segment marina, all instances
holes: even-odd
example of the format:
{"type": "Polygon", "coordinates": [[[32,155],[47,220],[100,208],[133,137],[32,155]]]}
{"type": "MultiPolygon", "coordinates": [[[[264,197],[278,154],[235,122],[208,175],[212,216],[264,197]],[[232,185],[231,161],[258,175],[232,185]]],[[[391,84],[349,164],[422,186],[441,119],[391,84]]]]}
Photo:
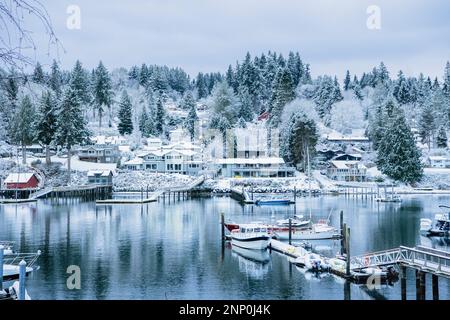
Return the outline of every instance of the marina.
{"type": "MultiPolygon", "coordinates": [[[[402,299],[402,282],[408,288],[405,299],[417,299],[416,290],[416,270],[417,266],[407,263],[397,264],[399,255],[423,254],[422,246],[447,251],[449,243],[443,238],[420,236],[420,219],[433,218],[439,205],[450,200],[449,196],[405,196],[401,204],[384,204],[359,198],[325,196],[319,197],[297,197],[296,215],[308,216],[311,209],[313,220],[328,219],[333,227],[340,229],[340,211],[344,211],[344,223],[351,227],[350,256],[355,274],[358,259],[364,262],[368,254],[396,249],[396,255],[389,263],[397,266],[400,280],[391,284],[383,281],[377,290],[367,290],[365,283],[369,275],[360,273],[360,279],[346,279],[346,262],[335,257],[341,254],[342,239],[314,240],[307,244],[293,239],[291,246],[287,241],[271,242],[270,248],[261,252],[233,246],[229,241],[221,246],[220,212],[224,213],[227,219],[243,223],[255,221],[281,221],[294,216],[294,206],[248,206],[228,197],[186,198],[182,201],[162,201],[145,204],[127,205],[116,204],[99,206],[94,202],[82,199],[60,200],[56,207],[50,198],[31,203],[0,207],[0,215],[2,239],[15,242],[14,249],[23,252],[42,252],[37,262],[40,268],[27,276],[27,290],[33,299],[113,299],[117,298],[136,299],[194,298],[199,299],[229,299],[233,298],[290,299],[402,299]],[[318,274],[305,270],[305,261],[296,260],[307,245],[311,245],[312,253],[328,259],[336,270],[318,274]],[[78,265],[82,271],[82,290],[68,290],[66,286],[66,270],[69,265],[78,265]],[[22,229],[25,235],[19,238],[22,229]]],[[[439,275],[438,287],[439,299],[449,299],[449,279],[439,275]]],[[[432,299],[434,276],[429,269],[425,275],[426,299],[432,299]]],[[[370,260],[382,259],[381,256],[370,255],[370,260]]],[[[311,255],[308,261],[313,261],[318,257],[311,255]]],[[[377,265],[366,265],[376,271],[377,265]]]]}

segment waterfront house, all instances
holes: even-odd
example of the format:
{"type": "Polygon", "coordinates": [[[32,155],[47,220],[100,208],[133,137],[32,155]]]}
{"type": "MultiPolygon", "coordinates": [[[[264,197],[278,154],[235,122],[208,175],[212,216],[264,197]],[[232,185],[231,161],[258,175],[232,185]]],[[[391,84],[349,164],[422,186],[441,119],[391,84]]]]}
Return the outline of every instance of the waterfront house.
{"type": "Polygon", "coordinates": [[[112,185],[113,176],[113,172],[110,170],[92,170],[87,173],[88,178],[88,182],[91,184],[110,185],[112,185]]]}
{"type": "Polygon", "coordinates": [[[345,153],[336,156],[331,160],[336,161],[360,161],[362,158],[361,154],[349,154],[345,153]]]}
{"type": "Polygon", "coordinates": [[[343,143],[345,144],[350,143],[361,143],[365,144],[370,142],[369,138],[365,136],[364,130],[352,130],[352,133],[342,134],[338,132],[334,132],[330,133],[327,137],[328,142],[343,143]]]}
{"type": "Polygon", "coordinates": [[[265,157],[267,156],[267,137],[268,133],[266,128],[256,127],[251,127],[247,128],[235,128],[236,156],[238,158],[244,158],[248,159],[252,158],[265,157]]]}
{"type": "Polygon", "coordinates": [[[367,168],[358,160],[335,160],[330,161],[329,166],[327,170],[327,176],[331,179],[337,181],[342,181],[351,182],[353,181],[362,182],[367,180],[367,168]]]}
{"type": "Polygon", "coordinates": [[[35,173],[30,172],[27,172],[23,173],[10,173],[4,181],[4,187],[7,189],[35,189],[39,187],[39,179],[35,173]]]}
{"type": "Polygon", "coordinates": [[[89,145],[78,148],[78,156],[80,161],[84,161],[98,163],[117,163],[120,158],[120,153],[118,145],[110,144],[97,144],[93,145],[89,145]]]}
{"type": "Polygon", "coordinates": [[[432,168],[450,168],[450,156],[444,155],[440,156],[430,156],[428,157],[426,162],[427,166],[431,167],[432,168]]]}
{"type": "Polygon", "coordinates": [[[146,170],[151,172],[166,173],[176,173],[188,175],[197,175],[203,168],[203,162],[201,154],[199,151],[200,147],[197,146],[188,142],[179,142],[179,143],[162,147],[155,150],[144,150],[137,154],[137,157],[128,161],[123,164],[123,168],[130,170],[146,170]]]}
{"type": "Polygon", "coordinates": [[[282,158],[272,157],[267,157],[263,158],[248,159],[244,158],[238,158],[216,159],[215,164],[219,175],[226,178],[237,177],[244,177],[242,178],[252,177],[256,178],[263,177],[293,177],[295,174],[295,168],[287,166],[282,158]]]}

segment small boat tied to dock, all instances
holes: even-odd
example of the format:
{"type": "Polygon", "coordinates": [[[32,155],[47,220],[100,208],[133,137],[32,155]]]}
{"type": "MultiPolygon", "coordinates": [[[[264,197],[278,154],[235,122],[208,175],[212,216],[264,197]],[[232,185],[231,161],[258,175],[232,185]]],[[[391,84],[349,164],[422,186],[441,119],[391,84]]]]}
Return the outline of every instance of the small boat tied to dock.
{"type": "Polygon", "coordinates": [[[425,236],[432,237],[441,237],[450,238],[450,207],[445,205],[441,205],[438,207],[447,211],[448,212],[436,214],[434,218],[434,222],[430,219],[425,218],[420,220],[420,233],[425,236]]]}
{"type": "Polygon", "coordinates": [[[269,235],[268,227],[264,225],[260,224],[243,224],[239,226],[239,229],[235,229],[232,231],[230,236],[232,245],[247,249],[260,250],[265,250],[269,245],[271,239],[271,235],[269,235]]]}

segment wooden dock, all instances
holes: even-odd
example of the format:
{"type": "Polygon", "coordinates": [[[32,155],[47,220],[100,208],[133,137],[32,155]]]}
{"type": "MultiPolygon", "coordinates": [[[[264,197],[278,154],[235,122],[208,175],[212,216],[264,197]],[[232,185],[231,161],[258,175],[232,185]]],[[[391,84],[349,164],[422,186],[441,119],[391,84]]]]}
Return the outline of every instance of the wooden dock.
{"type": "Polygon", "coordinates": [[[96,200],[96,205],[104,205],[137,204],[144,204],[158,201],[161,197],[165,203],[167,196],[169,204],[170,202],[172,194],[174,202],[178,196],[178,200],[184,199],[188,197],[193,190],[204,182],[205,178],[203,175],[196,179],[190,184],[186,186],[167,188],[162,188],[157,190],[150,194],[149,191],[149,186],[147,186],[146,191],[142,188],[140,192],[140,198],[136,199],[114,199],[96,200]]]}

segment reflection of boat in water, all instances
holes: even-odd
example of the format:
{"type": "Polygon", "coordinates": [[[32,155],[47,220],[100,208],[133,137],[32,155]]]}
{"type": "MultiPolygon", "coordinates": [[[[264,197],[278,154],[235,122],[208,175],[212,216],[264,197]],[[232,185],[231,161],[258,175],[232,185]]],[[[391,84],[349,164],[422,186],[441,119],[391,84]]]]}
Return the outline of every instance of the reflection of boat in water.
{"type": "Polygon", "coordinates": [[[375,201],[380,202],[394,202],[394,203],[398,202],[402,202],[402,200],[400,196],[396,194],[389,194],[385,196],[376,197],[375,200],[375,201]]]}
{"type": "Polygon", "coordinates": [[[259,250],[266,249],[269,245],[271,237],[266,226],[259,224],[244,224],[239,226],[239,229],[233,230],[231,233],[231,241],[232,245],[248,249],[259,250]]]}
{"type": "Polygon", "coordinates": [[[420,244],[423,246],[441,250],[448,251],[448,247],[450,246],[450,237],[436,237],[420,235],[420,244]]]}
{"type": "MultiPolygon", "coordinates": [[[[450,212],[445,212],[447,213],[436,214],[434,219],[434,223],[431,219],[424,219],[426,218],[420,220],[420,234],[431,237],[450,237],[450,212]]],[[[450,209],[448,206],[440,205],[440,208],[450,209]]]]}
{"type": "Polygon", "coordinates": [[[232,251],[238,255],[248,260],[260,263],[268,263],[270,260],[270,253],[266,250],[255,250],[247,249],[236,246],[232,246],[232,251]]]}
{"type": "Polygon", "coordinates": [[[232,248],[232,256],[238,258],[239,268],[240,272],[244,273],[250,277],[256,279],[263,279],[265,275],[269,272],[270,266],[270,253],[266,250],[251,250],[234,246],[232,248]]]}

